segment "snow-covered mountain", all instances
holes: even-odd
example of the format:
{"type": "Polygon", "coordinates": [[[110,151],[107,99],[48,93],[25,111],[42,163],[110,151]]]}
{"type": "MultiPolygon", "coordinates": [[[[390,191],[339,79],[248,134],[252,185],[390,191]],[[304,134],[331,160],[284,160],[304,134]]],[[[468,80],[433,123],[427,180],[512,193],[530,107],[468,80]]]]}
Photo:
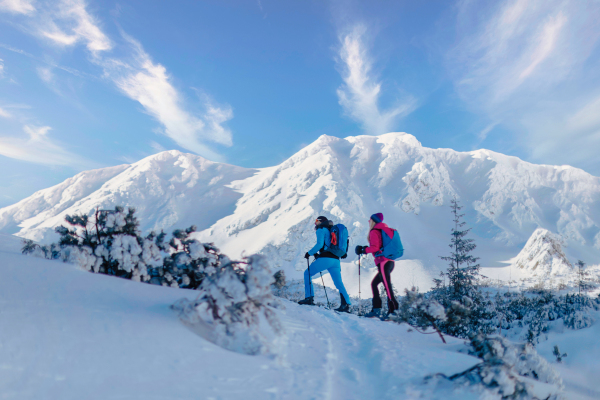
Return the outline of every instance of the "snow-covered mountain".
{"type": "Polygon", "coordinates": [[[562,248],[563,240],[560,236],[554,234],[547,230],[539,227],[532,235],[516,258],[512,262],[517,268],[531,272],[535,276],[543,277],[558,276],[568,276],[574,272],[573,265],[566,256],[562,248]]]}
{"type": "MultiPolygon", "coordinates": [[[[273,266],[285,269],[289,278],[298,278],[306,263],[302,256],[314,242],[313,221],[320,214],[349,226],[352,247],[366,243],[367,221],[371,213],[382,212],[390,226],[399,229],[406,251],[395,279],[402,280],[400,288],[414,284],[425,287],[445,264],[437,256],[447,254],[452,224],[448,201],[456,196],[464,207],[465,218],[478,245],[477,253],[484,266],[498,266],[501,261],[514,258],[537,228],[542,228],[561,236],[564,241],[566,256],[572,260],[582,259],[591,264],[600,262],[600,179],[574,167],[537,165],[487,150],[467,152],[423,147],[414,136],[404,133],[391,133],[383,135],[340,138],[323,136],[276,167],[252,170],[208,161],[198,156],[172,151],[157,154],[132,164],[81,173],[59,185],[38,192],[14,205],[0,209],[0,230],[41,241],[56,240],[51,228],[62,223],[65,215],[121,205],[136,207],[143,231],[198,225],[200,240],[214,242],[232,257],[259,251],[269,255],[273,266]]],[[[357,273],[353,253],[344,265],[344,279],[353,291],[357,273]]],[[[367,280],[370,266],[363,261],[363,279],[367,280]]]]}
{"type": "Polygon", "coordinates": [[[11,206],[0,209],[0,231],[43,242],[56,241],[55,227],[64,223],[65,214],[90,213],[98,207],[102,209],[112,209],[116,205],[135,207],[143,231],[166,229],[183,224],[188,226],[194,223],[206,227],[232,212],[240,195],[227,186],[233,181],[254,175],[254,170],[208,161],[201,157],[176,151],[165,151],[130,165],[124,165],[82,172],[58,185],[37,192],[31,196],[11,206]]]}

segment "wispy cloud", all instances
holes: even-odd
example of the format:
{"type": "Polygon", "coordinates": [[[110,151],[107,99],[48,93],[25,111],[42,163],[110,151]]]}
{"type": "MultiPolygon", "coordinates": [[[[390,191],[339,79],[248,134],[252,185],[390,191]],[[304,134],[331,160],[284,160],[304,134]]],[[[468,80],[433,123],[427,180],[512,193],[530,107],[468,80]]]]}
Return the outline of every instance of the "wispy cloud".
{"type": "MultiPolygon", "coordinates": [[[[483,10],[470,2],[462,1],[459,25],[459,31],[462,35],[458,45],[450,53],[451,70],[454,75],[459,93],[468,101],[488,107],[496,107],[506,102],[526,83],[549,86],[563,79],[570,69],[589,54],[589,49],[582,49],[587,45],[577,44],[574,49],[569,42],[570,33],[575,29],[573,20],[577,20],[567,7],[562,6],[566,2],[549,0],[511,0],[501,2],[496,8],[488,12],[491,16],[487,19],[482,19],[483,10]]],[[[522,89],[527,91],[531,86],[522,89]]]]}
{"type": "Polygon", "coordinates": [[[110,50],[113,46],[110,40],[102,31],[99,27],[97,21],[87,12],[84,0],[60,0],[56,7],[52,7],[52,12],[50,16],[45,18],[45,23],[41,28],[39,32],[42,36],[47,38],[59,45],[66,46],[73,45],[81,41],[85,42],[88,49],[94,56],[100,52],[110,50]]]}
{"type": "Polygon", "coordinates": [[[185,110],[181,96],[172,84],[165,67],[153,61],[140,44],[132,38],[124,35],[133,50],[134,57],[132,62],[128,63],[121,60],[114,59],[103,62],[106,76],[113,81],[122,92],[132,99],[138,101],[144,108],[148,114],[152,116],[164,126],[164,133],[182,147],[212,159],[219,159],[223,158],[202,142],[210,141],[225,145],[232,145],[232,132],[221,124],[232,118],[233,113],[230,107],[220,107],[212,103],[208,97],[204,99],[205,110],[203,115],[195,115],[185,110]]]}
{"type": "Polygon", "coordinates": [[[38,67],[37,70],[38,76],[46,83],[52,83],[54,79],[54,75],[50,68],[46,67],[38,67]]]}
{"type": "Polygon", "coordinates": [[[36,10],[32,3],[33,3],[33,0],[0,0],[0,10],[12,13],[19,14],[28,14],[33,12],[36,10]]]}
{"type": "MultiPolygon", "coordinates": [[[[203,109],[199,112],[189,112],[184,98],[172,83],[173,80],[164,66],[154,61],[139,42],[123,33],[124,45],[118,49],[127,51],[127,55],[119,57],[109,55],[116,45],[102,30],[98,20],[87,12],[85,0],[60,0],[40,8],[31,18],[31,33],[60,46],[73,46],[83,42],[92,56],[90,61],[104,69],[104,77],[114,83],[119,90],[128,97],[140,103],[146,112],[158,121],[163,127],[162,132],[176,142],[179,146],[214,160],[222,160],[222,156],[206,144],[210,142],[227,146],[232,144],[232,132],[223,124],[234,116],[230,106],[217,105],[207,94],[202,96],[203,109]]],[[[52,69],[44,66],[38,68],[37,72],[41,79],[53,88],[57,85],[52,69]]],[[[70,73],[82,75],[79,71],[45,62],[50,66],[62,69],[70,73]]],[[[19,52],[19,50],[6,45],[0,45],[10,50],[19,52]]]]}
{"type": "Polygon", "coordinates": [[[4,62],[1,58],[0,60],[0,77],[1,79],[4,75],[4,62]]]}
{"type": "Polygon", "coordinates": [[[12,46],[8,45],[4,43],[0,43],[0,47],[13,52],[20,54],[25,55],[29,57],[35,57],[29,53],[28,53],[21,49],[16,48],[12,46]]]}
{"type": "Polygon", "coordinates": [[[162,152],[166,151],[166,148],[165,148],[161,145],[158,143],[154,141],[151,141],[150,144],[151,147],[158,152],[162,152]]]}
{"type": "Polygon", "coordinates": [[[458,94],[472,110],[482,112],[493,121],[499,121],[516,132],[516,141],[527,148],[535,160],[548,163],[573,163],[581,165],[585,159],[583,153],[563,151],[571,144],[573,136],[578,136],[583,146],[592,146],[592,136],[573,125],[571,119],[591,103],[600,90],[592,81],[599,75],[588,69],[586,64],[600,37],[600,31],[597,22],[600,18],[600,3],[586,0],[508,0],[484,4],[465,0],[458,4],[457,45],[448,53],[448,65],[458,94]]]}
{"type": "Polygon", "coordinates": [[[399,119],[407,115],[416,108],[416,100],[410,97],[385,110],[380,110],[381,83],[373,75],[372,67],[373,61],[369,55],[364,43],[364,37],[367,28],[363,25],[356,25],[347,33],[340,35],[339,61],[341,65],[343,79],[344,83],[337,91],[339,102],[348,116],[360,123],[367,134],[375,135],[391,131],[399,119]]]}
{"type": "Polygon", "coordinates": [[[0,117],[7,118],[11,118],[12,115],[8,112],[2,108],[0,108],[0,117]]]}
{"type": "Polygon", "coordinates": [[[479,132],[478,137],[480,142],[484,141],[492,130],[498,125],[498,122],[493,122],[487,126],[482,130],[479,132]]]}
{"type": "Polygon", "coordinates": [[[89,161],[76,154],[69,152],[62,146],[47,136],[48,132],[52,129],[48,126],[39,126],[24,125],[23,130],[26,135],[25,137],[0,137],[0,155],[15,159],[21,160],[34,163],[47,165],[68,166],[83,169],[96,166],[89,161]]]}

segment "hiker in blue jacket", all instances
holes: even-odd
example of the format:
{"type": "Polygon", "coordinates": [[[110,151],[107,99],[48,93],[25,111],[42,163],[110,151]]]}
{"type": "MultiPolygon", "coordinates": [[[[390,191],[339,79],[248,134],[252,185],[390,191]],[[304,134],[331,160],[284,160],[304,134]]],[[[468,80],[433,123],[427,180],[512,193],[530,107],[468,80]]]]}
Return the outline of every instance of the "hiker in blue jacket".
{"type": "Polygon", "coordinates": [[[314,247],[305,254],[305,258],[309,259],[310,256],[314,256],[315,260],[304,273],[305,293],[305,299],[298,302],[299,304],[308,305],[314,305],[314,289],[312,283],[312,276],[326,270],[329,272],[335,286],[340,293],[341,301],[341,306],[335,310],[340,311],[349,312],[349,307],[351,304],[350,298],[344,286],[341,276],[341,271],[340,258],[325,249],[326,238],[330,233],[331,222],[324,216],[319,216],[315,222],[316,237],[317,241],[314,247]]]}

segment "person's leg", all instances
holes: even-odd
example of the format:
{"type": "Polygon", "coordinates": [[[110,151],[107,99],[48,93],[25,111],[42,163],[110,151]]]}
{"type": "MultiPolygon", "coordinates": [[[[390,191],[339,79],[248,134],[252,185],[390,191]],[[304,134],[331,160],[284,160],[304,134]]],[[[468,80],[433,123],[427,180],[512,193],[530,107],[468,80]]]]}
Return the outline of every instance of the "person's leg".
{"type": "Polygon", "coordinates": [[[316,260],[310,264],[310,272],[311,276],[309,278],[309,269],[305,270],[304,276],[305,290],[305,297],[309,297],[314,296],[314,288],[312,284],[312,276],[322,271],[327,269],[328,265],[324,258],[321,258],[316,260]]]}
{"type": "Polygon", "coordinates": [[[328,273],[329,272],[335,286],[338,290],[343,296],[345,300],[348,305],[352,305],[351,304],[350,298],[346,290],[342,280],[341,273],[341,267],[333,267],[328,269],[328,273]]]}
{"type": "Polygon", "coordinates": [[[396,264],[392,261],[387,261],[384,266],[380,264],[380,270],[382,270],[382,274],[384,279],[384,283],[386,287],[386,290],[388,298],[388,312],[391,313],[398,309],[399,306],[394,294],[392,285],[391,280],[391,274],[396,264]]]}
{"type": "Polygon", "coordinates": [[[314,292],[309,274],[309,269],[306,269],[304,273],[305,294],[305,298],[311,297],[314,296],[314,292]]]}
{"type": "Polygon", "coordinates": [[[380,296],[379,293],[378,285],[383,282],[382,276],[380,272],[378,272],[376,276],[372,279],[371,286],[373,295],[372,304],[373,309],[381,309],[382,307],[382,301],[380,296]]]}

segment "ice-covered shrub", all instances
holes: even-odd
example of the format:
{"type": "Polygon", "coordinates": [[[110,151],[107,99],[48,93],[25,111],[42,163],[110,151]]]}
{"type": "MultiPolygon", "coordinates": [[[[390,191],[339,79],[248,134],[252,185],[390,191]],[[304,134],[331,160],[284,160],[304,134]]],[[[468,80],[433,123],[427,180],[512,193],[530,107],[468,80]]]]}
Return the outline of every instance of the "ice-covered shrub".
{"type": "Polygon", "coordinates": [[[241,268],[239,263],[234,262],[222,263],[209,270],[198,289],[200,293],[196,300],[182,299],[175,303],[172,307],[186,324],[203,337],[227,349],[247,354],[261,354],[276,351],[273,347],[282,331],[281,323],[272,309],[276,301],[272,294],[271,285],[275,280],[263,255],[253,255],[245,259],[247,264],[245,268],[241,268]]]}
{"type": "Polygon", "coordinates": [[[401,298],[399,308],[390,318],[392,321],[400,323],[404,322],[416,328],[425,329],[432,327],[437,333],[445,344],[445,340],[437,325],[446,320],[446,314],[442,305],[433,299],[426,297],[413,287],[411,290],[405,289],[405,296],[401,298]]]}
{"type": "Polygon", "coordinates": [[[580,329],[590,326],[594,322],[589,311],[600,308],[598,302],[585,295],[569,294],[557,296],[547,290],[537,293],[506,293],[502,296],[497,295],[492,304],[495,314],[503,317],[500,320],[496,319],[493,323],[500,329],[523,328],[524,334],[523,339],[534,344],[539,341],[539,337],[548,331],[553,322],[562,320],[567,328],[574,329],[580,329]]]}
{"type": "Polygon", "coordinates": [[[173,232],[172,237],[167,244],[165,240],[167,235],[162,232],[157,237],[153,232],[151,235],[154,239],[158,249],[162,251],[166,254],[161,268],[153,271],[152,276],[152,280],[160,284],[194,289],[198,288],[208,271],[212,271],[219,263],[226,263],[230,260],[224,255],[220,254],[219,249],[212,244],[206,243],[201,243],[197,240],[189,238],[191,234],[196,231],[196,226],[191,226],[184,230],[177,229],[173,232]]]}
{"type": "Polygon", "coordinates": [[[65,219],[69,227],[60,226],[55,229],[59,236],[58,243],[42,247],[30,240],[24,240],[23,253],[50,259],[58,259],[78,265],[82,268],[92,272],[118,276],[124,278],[166,286],[197,289],[208,272],[222,264],[227,264],[230,260],[211,243],[201,243],[197,240],[190,238],[190,234],[196,231],[196,227],[192,226],[184,230],[175,230],[169,241],[164,231],[159,234],[152,232],[144,238],[138,228],[139,224],[135,216],[135,209],[129,208],[126,212],[122,206],[112,210],[94,210],[89,216],[84,214],[71,216],[67,215],[65,219]]]}
{"type": "Polygon", "coordinates": [[[458,389],[467,387],[470,391],[479,392],[480,398],[493,399],[561,399],[563,386],[562,379],[544,358],[538,355],[531,344],[514,344],[501,337],[486,337],[482,335],[477,335],[471,338],[469,353],[481,359],[483,361],[467,370],[449,377],[438,373],[434,378],[451,381],[457,385],[458,389]]]}

